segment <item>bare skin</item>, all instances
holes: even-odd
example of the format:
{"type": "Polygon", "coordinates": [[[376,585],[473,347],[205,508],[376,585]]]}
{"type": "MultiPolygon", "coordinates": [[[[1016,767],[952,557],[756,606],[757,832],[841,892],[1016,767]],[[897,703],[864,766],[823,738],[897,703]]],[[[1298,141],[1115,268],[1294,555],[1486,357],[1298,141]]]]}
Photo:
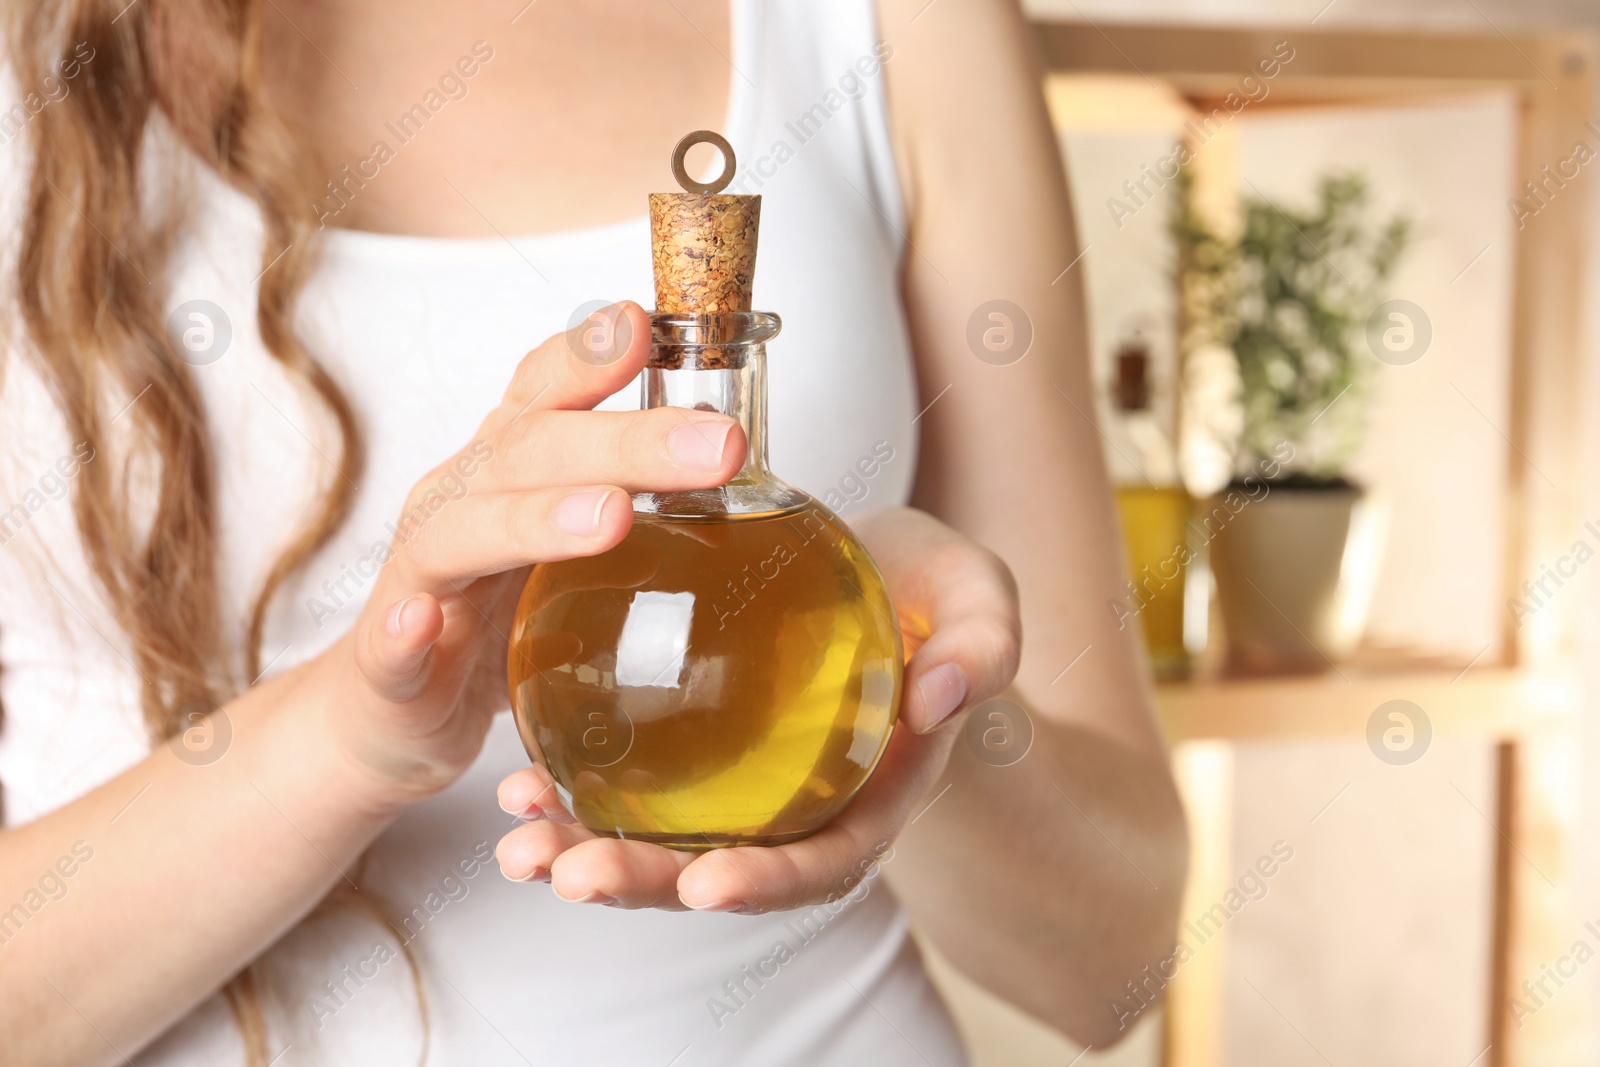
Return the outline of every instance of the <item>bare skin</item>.
{"type": "MultiPolygon", "coordinates": [[[[895,841],[888,877],[920,926],[964,971],[1081,1042],[1103,1045],[1120,1037],[1107,1001],[1169,946],[1186,861],[1181,815],[1150,707],[1133,631],[1119,632],[1105,607],[1122,567],[1091,406],[1076,274],[1051,283],[1077,253],[1059,160],[1043,111],[1020,16],[1011,4],[879,0],[881,33],[895,51],[886,71],[912,242],[903,282],[926,412],[914,509],[888,509],[856,525],[882,566],[913,644],[904,719],[882,768],[844,816],[820,835],[785,848],[728,850],[694,858],[633,842],[597,839],[571,824],[536,769],[501,783],[501,805],[529,820],[502,840],[497,854],[508,878],[548,877],[561,897],[641,907],[773,909],[823,899],[884,841],[895,841]],[[1037,736],[1026,759],[1004,769],[984,764],[960,736],[973,707],[1002,692],[1028,709],[1037,736]],[[1026,308],[1036,331],[1028,358],[1006,369],[979,363],[964,346],[966,316],[996,294],[1026,308]],[[974,211],[974,188],[994,192],[974,211]]],[[[0,834],[0,900],[19,900],[77,839],[94,845],[66,900],[36,912],[0,967],[0,1045],[28,1064],[113,1064],[147,1044],[302,918],[403,808],[447,786],[470,764],[504,695],[471,683],[503,664],[477,608],[504,607],[528,563],[604,551],[623,537],[632,518],[624,491],[718,485],[738,468],[745,444],[739,429],[709,412],[596,413],[585,410],[627,382],[645,359],[643,312],[628,304],[635,345],[605,368],[576,361],[560,336],[532,351],[478,435],[495,443],[493,470],[385,566],[354,629],[326,653],[252,690],[226,708],[236,734],[227,759],[201,771],[162,748],[111,782],[34,823],[0,834]]],[[[438,235],[534,234],[636,216],[644,192],[665,186],[662,161],[682,130],[722,125],[729,85],[727,8],[720,0],[451,5],[412,0],[283,1],[265,15],[271,91],[331,169],[368,154],[373,138],[480,38],[496,49],[449,116],[407,146],[335,221],[363,229],[438,235]]]]}

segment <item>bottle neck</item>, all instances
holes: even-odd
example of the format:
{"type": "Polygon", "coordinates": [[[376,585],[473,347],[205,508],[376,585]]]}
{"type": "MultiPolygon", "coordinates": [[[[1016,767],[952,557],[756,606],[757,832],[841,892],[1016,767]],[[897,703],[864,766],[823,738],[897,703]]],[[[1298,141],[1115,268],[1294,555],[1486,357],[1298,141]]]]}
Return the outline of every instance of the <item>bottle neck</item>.
{"type": "Polygon", "coordinates": [[[683,360],[678,367],[664,366],[654,359],[644,370],[644,407],[648,409],[666,407],[719,412],[737,420],[746,434],[748,447],[745,463],[734,481],[744,483],[760,481],[770,477],[766,428],[766,407],[765,346],[761,343],[721,346],[713,366],[698,365],[695,360],[683,360]]]}

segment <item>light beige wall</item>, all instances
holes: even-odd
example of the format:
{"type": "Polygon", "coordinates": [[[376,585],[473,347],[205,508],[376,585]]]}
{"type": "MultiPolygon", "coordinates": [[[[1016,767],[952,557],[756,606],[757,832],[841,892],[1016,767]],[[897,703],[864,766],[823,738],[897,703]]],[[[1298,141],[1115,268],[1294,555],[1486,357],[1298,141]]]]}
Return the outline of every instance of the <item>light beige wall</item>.
{"type": "Polygon", "coordinates": [[[1223,1062],[1231,1067],[1326,1067],[1326,1062],[1381,1067],[1471,1063],[1486,1045],[1493,831],[1479,812],[1494,813],[1491,751],[1481,743],[1439,742],[1416,764],[1397,767],[1379,762],[1364,744],[1257,744],[1241,746],[1235,757],[1234,860],[1240,871],[1281,839],[1295,854],[1270,881],[1266,895],[1240,911],[1228,924],[1223,1062]]]}

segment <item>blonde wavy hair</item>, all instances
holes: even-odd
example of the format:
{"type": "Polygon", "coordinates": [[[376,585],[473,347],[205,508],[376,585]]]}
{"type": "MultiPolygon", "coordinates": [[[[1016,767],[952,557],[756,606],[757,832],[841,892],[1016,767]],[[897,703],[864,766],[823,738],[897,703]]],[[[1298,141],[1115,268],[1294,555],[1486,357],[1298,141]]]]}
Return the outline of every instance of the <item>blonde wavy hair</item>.
{"type": "MultiPolygon", "coordinates": [[[[314,206],[316,164],[264,97],[260,55],[262,3],[248,0],[19,0],[10,5],[10,58],[25,104],[29,165],[12,279],[22,342],[3,358],[31,359],[52,393],[74,442],[85,442],[105,461],[84,464],[72,490],[75,521],[88,563],[129,643],[142,679],[141,708],[153,743],[175,734],[181,710],[197,701],[220,705],[259,675],[265,612],[282,583],[322,547],[347,516],[364,463],[362,441],[351,405],[291,328],[296,298],[315,263],[319,227],[314,206]],[[141,168],[148,129],[159,113],[206,164],[258,204],[265,233],[256,315],[264,347],[334,420],[342,446],[337,467],[252,601],[243,649],[220,648],[215,467],[205,411],[189,370],[166,333],[163,313],[168,259],[183,218],[181,203],[150,213],[141,168]],[[117,454],[109,421],[131,399],[143,396],[127,413],[133,440],[117,454]],[[129,470],[153,474],[154,500],[130,492],[129,470]]],[[[267,1027],[248,967],[223,989],[254,1064],[268,1061],[267,1027]]],[[[323,908],[346,902],[336,893],[323,908]]]]}

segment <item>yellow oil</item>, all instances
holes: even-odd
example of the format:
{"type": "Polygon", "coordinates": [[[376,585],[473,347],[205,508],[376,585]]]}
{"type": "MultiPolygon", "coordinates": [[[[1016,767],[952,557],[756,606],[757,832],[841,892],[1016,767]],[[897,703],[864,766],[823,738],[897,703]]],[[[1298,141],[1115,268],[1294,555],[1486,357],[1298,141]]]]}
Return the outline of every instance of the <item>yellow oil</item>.
{"type": "Polygon", "coordinates": [[[1185,642],[1185,584],[1187,573],[1188,524],[1191,513],[1191,498],[1182,487],[1118,486],[1116,497],[1132,589],[1124,604],[1137,615],[1153,672],[1160,679],[1180,677],[1188,671],[1190,658],[1185,642]]]}
{"type": "Polygon", "coordinates": [[[835,816],[861,786],[883,753],[898,707],[902,667],[900,636],[880,573],[852,533],[825,508],[810,500],[797,508],[754,516],[674,519],[639,515],[624,542],[600,556],[540,565],[533,570],[517,609],[511,641],[510,684],[518,726],[531,757],[546,763],[582,824],[597,832],[685,849],[789,842],[815,831],[835,816]]]}

